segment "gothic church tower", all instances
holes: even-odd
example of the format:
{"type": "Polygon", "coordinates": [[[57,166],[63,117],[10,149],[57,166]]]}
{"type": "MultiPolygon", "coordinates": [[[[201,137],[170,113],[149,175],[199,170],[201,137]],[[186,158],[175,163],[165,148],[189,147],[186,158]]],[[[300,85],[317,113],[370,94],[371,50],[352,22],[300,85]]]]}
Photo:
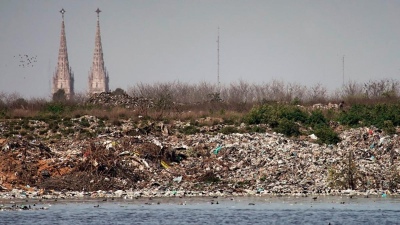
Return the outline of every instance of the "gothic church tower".
{"type": "Polygon", "coordinates": [[[53,77],[53,81],[52,94],[56,93],[59,89],[64,90],[66,99],[72,99],[74,95],[74,76],[69,64],[67,49],[64,20],[64,13],[67,12],[63,9],[59,12],[62,14],[61,33],[60,47],[59,50],[57,67],[53,77]]]}
{"type": "Polygon", "coordinates": [[[101,12],[98,8],[95,12],[97,13],[97,26],[95,40],[95,47],[92,66],[89,73],[89,95],[91,95],[95,93],[108,92],[109,90],[109,78],[108,73],[104,65],[103,53],[102,48],[100,32],[99,17],[99,13],[101,12]]]}

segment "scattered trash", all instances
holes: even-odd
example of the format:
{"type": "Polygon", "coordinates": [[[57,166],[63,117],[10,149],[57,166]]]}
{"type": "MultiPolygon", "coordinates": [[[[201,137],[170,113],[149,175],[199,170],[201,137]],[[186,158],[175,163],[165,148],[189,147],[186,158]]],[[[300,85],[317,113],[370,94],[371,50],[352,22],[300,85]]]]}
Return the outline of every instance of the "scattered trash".
{"type": "Polygon", "coordinates": [[[104,142],[104,145],[107,150],[114,149],[114,148],[116,144],[116,143],[117,142],[108,140],[104,142]]]}
{"type": "MultiPolygon", "coordinates": [[[[69,197],[85,196],[119,196],[123,198],[146,196],[168,196],[179,195],[212,196],[258,194],[326,194],[349,188],[344,186],[332,186],[330,171],[335,171],[339,174],[347,169],[350,152],[357,172],[365,177],[356,184],[363,182],[361,187],[368,187],[369,194],[381,195],[382,190],[400,190],[399,184],[394,185],[380,181],[383,176],[386,181],[391,179],[393,168],[400,168],[400,137],[396,135],[388,136],[383,132],[372,132],[368,127],[345,130],[340,133],[341,142],[333,145],[322,145],[308,141],[306,137],[291,139],[280,134],[267,132],[259,133],[241,133],[223,134],[218,132],[224,125],[216,125],[199,127],[200,133],[175,136],[176,131],[185,126],[187,122],[176,121],[162,126],[168,126],[170,135],[162,135],[160,124],[144,122],[134,127],[129,119],[121,121],[121,125],[114,125],[106,122],[99,128],[100,119],[92,116],[80,116],[63,122],[58,125],[60,130],[65,129],[64,124],[76,128],[74,133],[66,133],[60,137],[60,132],[45,131],[42,135],[35,133],[35,140],[29,140],[24,136],[12,136],[0,139],[0,189],[8,192],[0,192],[0,198],[10,197],[12,193],[17,199],[47,195],[39,192],[69,197]],[[66,194],[61,190],[73,190],[66,194]],[[82,132],[90,135],[81,137],[82,132]],[[144,132],[136,132],[136,127],[144,132]]],[[[33,127],[32,132],[47,129],[50,125],[42,121],[30,120],[28,125],[33,127]]],[[[11,129],[2,120],[0,134],[11,129]]],[[[310,135],[311,140],[317,136],[310,135]]]]}
{"type": "Polygon", "coordinates": [[[172,180],[175,182],[180,183],[182,180],[182,176],[178,176],[180,177],[176,177],[172,180]]]}
{"type": "Polygon", "coordinates": [[[217,155],[222,148],[223,147],[219,145],[214,149],[213,153],[216,155],[217,155]]]}
{"type": "Polygon", "coordinates": [[[382,137],[381,139],[380,137],[379,144],[380,145],[382,145],[385,141],[386,137],[382,137]]]}
{"type": "Polygon", "coordinates": [[[94,94],[91,96],[87,102],[87,104],[91,104],[103,106],[107,107],[112,106],[124,106],[125,108],[129,108],[142,107],[149,108],[154,106],[154,104],[152,100],[145,98],[132,97],[126,94],[114,94],[110,92],[101,92],[103,93],[94,94]]]}
{"type": "Polygon", "coordinates": [[[313,140],[317,140],[318,138],[315,134],[312,134],[308,136],[313,140]]]}
{"type": "Polygon", "coordinates": [[[142,159],[143,164],[148,168],[150,168],[149,164],[147,163],[145,159],[142,159]]]}
{"type": "Polygon", "coordinates": [[[161,160],[161,163],[162,167],[165,167],[163,168],[168,169],[170,167],[165,161],[161,160]]]}

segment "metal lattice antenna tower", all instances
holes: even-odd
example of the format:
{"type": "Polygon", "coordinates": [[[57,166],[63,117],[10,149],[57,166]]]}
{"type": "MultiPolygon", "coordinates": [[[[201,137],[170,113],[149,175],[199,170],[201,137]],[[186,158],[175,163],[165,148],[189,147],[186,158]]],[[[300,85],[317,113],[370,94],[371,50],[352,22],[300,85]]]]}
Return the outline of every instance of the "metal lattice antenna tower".
{"type": "Polygon", "coordinates": [[[217,47],[217,77],[218,91],[220,87],[220,29],[218,25],[218,30],[217,47]]]}
{"type": "Polygon", "coordinates": [[[344,61],[345,55],[343,55],[342,62],[342,74],[343,78],[341,79],[343,79],[343,83],[342,84],[344,88],[345,82],[345,76],[344,61]]]}
{"type": "Polygon", "coordinates": [[[51,60],[49,59],[48,67],[47,72],[47,73],[49,77],[49,83],[48,81],[49,89],[49,93],[53,92],[52,91],[52,86],[51,82],[52,80],[51,76],[52,78],[51,69],[51,60]]]}

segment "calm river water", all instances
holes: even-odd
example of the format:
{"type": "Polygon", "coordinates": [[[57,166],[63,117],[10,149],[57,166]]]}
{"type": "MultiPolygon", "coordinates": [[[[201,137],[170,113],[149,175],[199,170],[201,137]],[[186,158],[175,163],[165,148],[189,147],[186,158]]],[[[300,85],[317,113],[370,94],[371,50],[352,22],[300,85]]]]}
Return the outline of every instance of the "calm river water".
{"type": "MultiPolygon", "coordinates": [[[[0,211],[0,224],[22,224],[26,225],[31,224],[71,224],[75,225],[84,224],[161,224],[165,225],[174,224],[291,224],[380,224],[400,224],[400,198],[384,198],[376,197],[372,198],[320,197],[314,201],[311,197],[303,198],[290,197],[272,198],[268,197],[240,198],[223,198],[177,198],[159,199],[117,200],[104,201],[100,200],[74,201],[56,201],[37,202],[35,208],[48,207],[48,210],[4,211],[0,211]]],[[[36,203],[32,201],[20,203],[26,205],[36,203]]],[[[12,205],[8,202],[3,200],[1,204],[12,205]]]]}

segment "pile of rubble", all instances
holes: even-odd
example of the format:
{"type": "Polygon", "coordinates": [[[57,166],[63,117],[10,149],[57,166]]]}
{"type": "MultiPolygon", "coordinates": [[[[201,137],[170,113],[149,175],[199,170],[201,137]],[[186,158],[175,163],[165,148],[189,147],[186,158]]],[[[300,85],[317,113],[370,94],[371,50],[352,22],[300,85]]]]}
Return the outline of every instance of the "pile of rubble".
{"type": "MultiPolygon", "coordinates": [[[[336,194],[345,189],[355,188],[360,191],[377,194],[385,190],[395,193],[399,192],[400,182],[400,141],[397,135],[390,136],[375,128],[362,128],[346,130],[340,134],[342,141],[336,145],[318,145],[311,140],[291,139],[275,133],[236,133],[232,134],[210,133],[199,133],[191,135],[183,135],[176,131],[188,124],[178,122],[167,124],[150,124],[134,127],[129,125],[129,121],[125,121],[121,126],[106,126],[103,132],[92,138],[78,139],[70,136],[58,139],[28,140],[24,137],[16,136],[0,140],[0,189],[7,191],[3,197],[10,197],[10,191],[19,196],[31,197],[49,195],[56,195],[65,197],[88,196],[117,196],[121,197],[186,195],[193,196],[264,194],[336,194]]],[[[93,123],[98,123],[96,118],[85,118],[93,123]]]]}
{"type": "Polygon", "coordinates": [[[154,106],[154,104],[151,100],[146,98],[132,97],[125,93],[113,94],[115,93],[109,92],[101,92],[103,93],[98,93],[94,94],[88,99],[86,103],[108,107],[115,106],[121,106],[127,108],[135,108],[139,107],[144,108],[149,108],[154,106]]]}

